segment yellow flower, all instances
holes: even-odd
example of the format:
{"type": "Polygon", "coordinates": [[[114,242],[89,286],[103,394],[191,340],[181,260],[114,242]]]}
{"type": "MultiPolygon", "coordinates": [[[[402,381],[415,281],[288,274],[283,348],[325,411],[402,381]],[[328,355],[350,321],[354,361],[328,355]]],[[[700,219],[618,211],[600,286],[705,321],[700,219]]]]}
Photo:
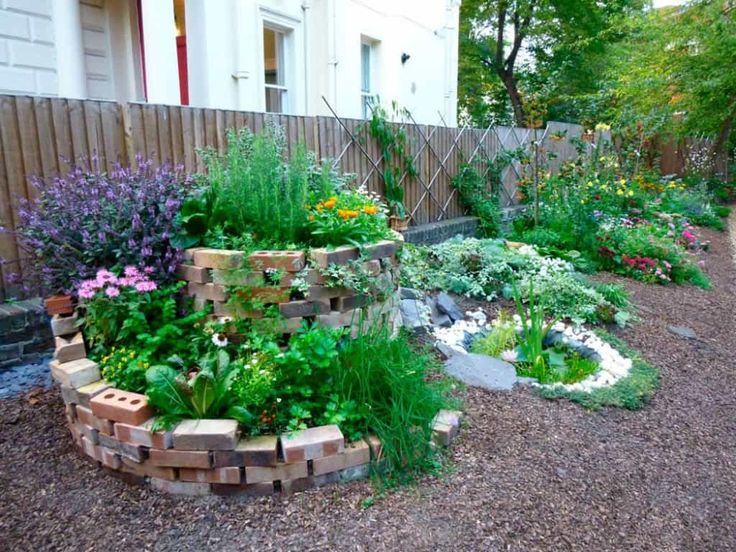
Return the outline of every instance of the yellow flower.
{"type": "Polygon", "coordinates": [[[623,196],[624,195],[624,191],[620,189],[616,191],[616,194],[620,196],[623,196]]]}
{"type": "Polygon", "coordinates": [[[634,194],[633,190],[629,190],[627,195],[630,197],[632,197],[634,194]]]}
{"type": "Polygon", "coordinates": [[[610,130],[611,126],[603,123],[598,123],[597,125],[596,123],[595,130],[597,131],[601,131],[610,130]]]}

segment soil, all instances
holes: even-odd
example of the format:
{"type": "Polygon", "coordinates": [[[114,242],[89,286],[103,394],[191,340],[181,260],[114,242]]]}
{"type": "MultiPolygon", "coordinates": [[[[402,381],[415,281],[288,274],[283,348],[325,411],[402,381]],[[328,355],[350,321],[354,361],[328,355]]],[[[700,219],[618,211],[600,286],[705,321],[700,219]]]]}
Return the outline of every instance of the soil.
{"type": "Polygon", "coordinates": [[[641,322],[618,333],[661,370],[661,386],[652,401],[640,411],[607,409],[593,413],[567,401],[547,401],[525,387],[499,393],[470,388],[466,394],[467,421],[449,455],[451,466],[447,473],[376,497],[371,507],[361,508],[362,501],[376,493],[369,481],[333,486],[284,497],[248,499],[173,497],[123,483],[84,460],[74,448],[65,428],[62,403],[57,391],[38,391],[17,400],[0,400],[0,550],[245,550],[555,550],[736,550],[736,390],[733,359],[736,349],[736,281],[729,234],[702,231],[713,243],[705,267],[714,284],[709,292],[689,286],[653,286],[613,277],[607,279],[624,282],[640,309],[641,322]],[[696,331],[694,340],[672,334],[668,326],[686,326],[696,331]]]}

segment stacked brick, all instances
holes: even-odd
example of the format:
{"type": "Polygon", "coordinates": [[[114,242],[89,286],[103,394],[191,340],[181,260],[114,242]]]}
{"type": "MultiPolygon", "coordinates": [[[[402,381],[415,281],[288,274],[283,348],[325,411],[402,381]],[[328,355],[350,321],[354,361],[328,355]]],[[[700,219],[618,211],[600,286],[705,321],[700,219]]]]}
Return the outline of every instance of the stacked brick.
{"type": "MultiPolygon", "coordinates": [[[[279,333],[289,334],[299,330],[304,319],[335,327],[353,328],[354,333],[361,323],[371,323],[377,319],[384,323],[391,323],[395,318],[398,306],[390,293],[398,286],[398,265],[396,254],[401,242],[385,240],[359,249],[348,246],[330,250],[322,248],[312,249],[307,254],[302,251],[258,251],[248,256],[239,251],[198,248],[186,250],[183,263],[178,268],[178,276],[187,282],[187,293],[195,298],[196,308],[212,305],[214,316],[239,318],[262,319],[264,312],[259,308],[243,308],[243,303],[277,307],[282,317],[277,321],[279,333]],[[364,270],[373,278],[371,293],[361,294],[350,288],[330,286],[320,270],[333,265],[343,265],[361,260],[364,270]],[[309,288],[304,298],[295,298],[291,288],[298,277],[309,288]],[[242,301],[231,301],[231,290],[235,287],[242,301]],[[275,273],[279,281],[273,281],[275,273]]],[[[263,323],[274,324],[273,319],[263,323]]]]}

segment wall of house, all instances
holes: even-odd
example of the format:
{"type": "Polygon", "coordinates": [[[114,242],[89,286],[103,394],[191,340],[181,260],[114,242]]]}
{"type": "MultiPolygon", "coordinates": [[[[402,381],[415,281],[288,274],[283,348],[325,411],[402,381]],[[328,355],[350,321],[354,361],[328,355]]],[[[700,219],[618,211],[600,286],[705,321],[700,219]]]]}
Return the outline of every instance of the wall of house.
{"type": "Polygon", "coordinates": [[[56,94],[58,90],[51,0],[0,0],[0,92],[34,94],[56,94]]]}
{"type": "Polygon", "coordinates": [[[115,99],[115,87],[113,79],[112,60],[107,7],[104,0],[83,0],[80,4],[80,15],[82,30],[82,38],[84,50],[87,96],[93,99],[115,99]]]}

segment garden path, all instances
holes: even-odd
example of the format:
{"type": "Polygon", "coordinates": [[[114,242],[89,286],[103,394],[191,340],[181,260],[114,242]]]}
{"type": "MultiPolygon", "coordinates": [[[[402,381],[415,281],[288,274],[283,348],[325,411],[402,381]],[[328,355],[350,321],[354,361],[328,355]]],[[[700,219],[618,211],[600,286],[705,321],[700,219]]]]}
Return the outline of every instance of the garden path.
{"type": "Polygon", "coordinates": [[[709,292],[690,287],[658,287],[625,281],[641,311],[642,321],[620,334],[661,370],[661,387],[650,404],[641,411],[604,410],[591,413],[567,401],[547,402],[523,387],[501,393],[469,388],[467,395],[467,424],[450,454],[454,464],[449,474],[389,493],[364,510],[359,504],[373,492],[368,482],[329,487],[288,497],[250,500],[178,498],[128,486],[85,462],[73,447],[63,421],[62,403],[55,390],[17,400],[0,400],[0,549],[190,549],[233,550],[252,549],[491,550],[736,550],[736,379],[733,360],[736,349],[736,279],[729,235],[703,231],[713,244],[705,266],[715,287],[709,292]],[[668,331],[668,326],[689,326],[698,338],[686,339],[668,331]]]}

